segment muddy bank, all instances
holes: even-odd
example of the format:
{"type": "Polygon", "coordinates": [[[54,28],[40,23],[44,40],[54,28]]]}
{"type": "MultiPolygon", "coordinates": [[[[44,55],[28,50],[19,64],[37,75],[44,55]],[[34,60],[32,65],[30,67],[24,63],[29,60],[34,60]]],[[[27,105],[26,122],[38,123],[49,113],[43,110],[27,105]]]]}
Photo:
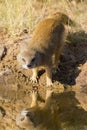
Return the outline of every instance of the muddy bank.
{"type": "MultiPolygon", "coordinates": [[[[54,104],[57,104],[58,109],[59,123],[61,130],[66,130],[64,129],[71,130],[86,130],[87,128],[87,42],[81,41],[81,43],[66,44],[63,55],[61,55],[61,57],[59,65],[57,70],[55,74],[53,74],[53,88],[55,95],[53,99],[54,104]]],[[[17,55],[19,51],[19,45],[25,40],[29,41],[28,35],[26,35],[16,40],[8,39],[4,39],[0,41],[0,45],[2,43],[6,46],[7,50],[6,54],[0,62],[0,114],[0,129],[3,130],[19,130],[21,129],[17,127],[15,123],[15,118],[18,112],[21,110],[30,106],[31,98],[30,93],[32,88],[32,84],[29,79],[31,74],[30,70],[28,71],[20,69],[20,68],[17,62],[17,55]],[[3,108],[5,114],[4,116],[1,108],[3,108]]],[[[39,84],[35,84],[38,86],[40,95],[43,100],[45,99],[46,89],[47,89],[45,83],[45,73],[43,73],[40,77],[39,84]]],[[[40,100],[39,103],[41,102],[40,100]]]]}

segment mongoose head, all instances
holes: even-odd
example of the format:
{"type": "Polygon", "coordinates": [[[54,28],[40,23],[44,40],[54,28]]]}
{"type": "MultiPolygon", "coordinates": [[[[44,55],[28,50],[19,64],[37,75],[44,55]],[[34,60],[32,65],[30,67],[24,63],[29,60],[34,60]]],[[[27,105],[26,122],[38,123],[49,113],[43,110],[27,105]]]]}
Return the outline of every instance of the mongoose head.
{"type": "Polygon", "coordinates": [[[39,122],[37,114],[38,116],[38,112],[36,108],[30,108],[27,110],[22,110],[20,114],[19,112],[19,114],[16,118],[16,123],[19,127],[24,128],[30,128],[30,129],[31,130],[32,127],[33,128],[37,127],[37,126],[39,122]]]}
{"type": "Polygon", "coordinates": [[[22,52],[18,54],[17,59],[19,63],[22,67],[22,68],[29,69],[35,68],[41,65],[43,57],[43,54],[40,52],[34,49],[27,49],[27,50],[22,52]]]}

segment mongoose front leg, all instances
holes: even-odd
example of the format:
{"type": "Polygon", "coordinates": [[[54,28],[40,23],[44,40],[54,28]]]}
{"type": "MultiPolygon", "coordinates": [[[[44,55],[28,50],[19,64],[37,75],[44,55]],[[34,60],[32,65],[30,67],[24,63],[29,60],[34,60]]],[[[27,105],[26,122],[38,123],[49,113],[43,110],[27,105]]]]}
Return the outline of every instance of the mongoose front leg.
{"type": "Polygon", "coordinates": [[[46,100],[52,96],[53,91],[52,87],[50,90],[49,88],[46,92],[46,99],[45,97],[46,100]]]}
{"type": "Polygon", "coordinates": [[[53,85],[52,80],[52,74],[51,70],[52,72],[51,66],[47,66],[46,69],[46,78],[47,86],[52,86],[53,85]]]}
{"type": "Polygon", "coordinates": [[[50,87],[46,90],[46,94],[45,103],[44,107],[49,108],[51,108],[51,104],[50,103],[52,102],[49,102],[53,99],[51,99],[52,97],[53,91],[52,87],[50,87]]]}
{"type": "Polygon", "coordinates": [[[33,73],[31,78],[30,79],[31,82],[33,83],[37,83],[38,79],[38,75],[37,68],[36,68],[32,69],[32,71],[33,73]]]}
{"type": "Polygon", "coordinates": [[[31,107],[34,107],[38,105],[37,99],[38,95],[38,91],[35,89],[33,89],[31,95],[32,98],[31,107]]]}

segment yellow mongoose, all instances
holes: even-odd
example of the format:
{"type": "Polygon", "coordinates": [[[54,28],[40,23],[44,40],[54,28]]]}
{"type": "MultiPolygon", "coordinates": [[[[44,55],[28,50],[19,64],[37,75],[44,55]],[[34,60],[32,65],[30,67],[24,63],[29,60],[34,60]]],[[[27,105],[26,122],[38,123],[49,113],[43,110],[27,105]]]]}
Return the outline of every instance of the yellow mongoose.
{"type": "Polygon", "coordinates": [[[57,109],[54,110],[54,107],[50,106],[53,104],[50,104],[50,101],[52,97],[52,90],[47,90],[46,96],[46,100],[44,105],[42,106],[44,107],[39,106],[39,104],[37,102],[37,98],[38,96],[37,91],[33,90],[32,93],[32,100],[31,107],[27,109],[23,110],[17,115],[16,119],[16,123],[19,127],[24,128],[28,130],[57,130],[59,129],[58,118],[57,109]]]}
{"type": "MultiPolygon", "coordinates": [[[[33,33],[33,35],[31,39],[28,44],[22,45],[20,51],[20,52],[17,57],[18,61],[21,65],[24,68],[28,69],[32,69],[33,73],[33,74],[30,80],[33,82],[37,82],[38,74],[38,67],[44,67],[44,68],[46,71],[46,78],[47,86],[51,86],[52,84],[52,68],[57,66],[59,59],[59,57],[61,53],[64,46],[64,42],[65,32],[64,24],[68,24],[69,20],[68,16],[67,16],[64,14],[59,12],[54,14],[53,15],[46,18],[38,23],[33,33]]],[[[71,20],[70,21],[71,23],[71,20]]]]}

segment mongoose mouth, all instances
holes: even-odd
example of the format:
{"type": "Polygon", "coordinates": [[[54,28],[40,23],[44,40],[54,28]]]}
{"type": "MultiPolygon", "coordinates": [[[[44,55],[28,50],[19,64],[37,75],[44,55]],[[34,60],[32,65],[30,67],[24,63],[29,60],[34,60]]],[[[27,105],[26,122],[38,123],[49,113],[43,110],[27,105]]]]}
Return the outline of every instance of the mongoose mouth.
{"type": "Polygon", "coordinates": [[[29,69],[35,68],[35,65],[28,64],[27,67],[29,69]]]}
{"type": "Polygon", "coordinates": [[[32,69],[36,67],[34,66],[23,64],[22,67],[24,69],[32,69]]]}
{"type": "Polygon", "coordinates": [[[21,113],[22,116],[26,116],[28,112],[28,110],[22,110],[21,113]]]}
{"type": "Polygon", "coordinates": [[[24,69],[29,69],[26,64],[23,64],[22,67],[24,69]]]}

